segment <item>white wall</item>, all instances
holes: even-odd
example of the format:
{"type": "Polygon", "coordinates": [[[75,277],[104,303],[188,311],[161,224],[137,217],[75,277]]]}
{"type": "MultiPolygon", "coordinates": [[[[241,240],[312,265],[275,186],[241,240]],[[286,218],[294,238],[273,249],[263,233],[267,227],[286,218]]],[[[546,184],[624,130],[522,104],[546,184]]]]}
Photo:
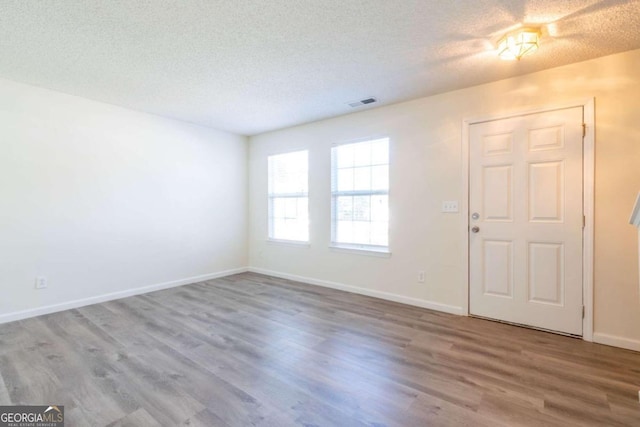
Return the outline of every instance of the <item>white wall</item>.
{"type": "MultiPolygon", "coordinates": [[[[440,210],[442,200],[460,200],[463,192],[462,149],[462,119],[596,98],[595,303],[594,325],[595,339],[640,350],[640,298],[638,294],[638,252],[635,230],[627,223],[640,183],[640,49],[624,53],[479,86],[260,135],[250,138],[250,265],[255,269],[357,287],[362,291],[459,313],[467,297],[463,251],[467,235],[464,214],[442,214],[440,210]],[[366,137],[372,135],[388,135],[391,139],[391,190],[390,259],[334,252],[328,248],[330,236],[330,147],[332,143],[366,137]],[[310,149],[310,178],[311,246],[295,247],[267,243],[266,156],[299,149],[310,149]],[[416,283],[418,270],[427,271],[427,284],[416,283]]],[[[517,62],[504,65],[518,67],[517,62]]]]}
{"type": "Polygon", "coordinates": [[[170,286],[196,276],[209,275],[247,266],[247,227],[247,140],[243,137],[0,79],[0,322],[107,298],[135,293],[137,288],[156,285],[170,286]],[[34,290],[34,280],[38,274],[49,279],[49,289],[34,290]]]}

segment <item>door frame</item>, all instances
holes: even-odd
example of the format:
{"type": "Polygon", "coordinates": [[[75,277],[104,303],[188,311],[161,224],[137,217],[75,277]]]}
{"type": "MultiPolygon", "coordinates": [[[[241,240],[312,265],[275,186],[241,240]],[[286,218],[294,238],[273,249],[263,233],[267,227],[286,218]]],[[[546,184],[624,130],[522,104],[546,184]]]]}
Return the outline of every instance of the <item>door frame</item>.
{"type": "Polygon", "coordinates": [[[593,285],[594,263],[594,193],[595,145],[595,98],[589,98],[561,104],[539,107],[535,107],[483,116],[463,119],[462,128],[462,162],[463,190],[461,204],[461,211],[465,216],[463,223],[465,239],[462,264],[464,268],[465,286],[463,291],[466,296],[462,309],[464,315],[469,316],[470,296],[470,271],[469,264],[470,260],[469,247],[469,214],[470,140],[469,127],[474,124],[510,118],[525,115],[552,111],[576,107],[583,107],[583,122],[586,126],[583,141],[583,212],[585,216],[585,225],[583,231],[583,299],[584,311],[582,340],[593,342],[593,285]]]}

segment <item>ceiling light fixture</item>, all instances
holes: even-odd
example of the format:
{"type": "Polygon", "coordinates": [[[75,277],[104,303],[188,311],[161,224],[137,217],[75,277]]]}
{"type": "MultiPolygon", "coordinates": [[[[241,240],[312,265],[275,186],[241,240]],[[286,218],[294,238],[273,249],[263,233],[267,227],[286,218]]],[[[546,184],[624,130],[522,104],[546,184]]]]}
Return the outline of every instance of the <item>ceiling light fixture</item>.
{"type": "Polygon", "coordinates": [[[522,28],[513,33],[505,35],[498,43],[498,54],[501,59],[506,60],[519,60],[524,56],[534,53],[538,49],[539,45],[540,30],[536,28],[522,28]]]}

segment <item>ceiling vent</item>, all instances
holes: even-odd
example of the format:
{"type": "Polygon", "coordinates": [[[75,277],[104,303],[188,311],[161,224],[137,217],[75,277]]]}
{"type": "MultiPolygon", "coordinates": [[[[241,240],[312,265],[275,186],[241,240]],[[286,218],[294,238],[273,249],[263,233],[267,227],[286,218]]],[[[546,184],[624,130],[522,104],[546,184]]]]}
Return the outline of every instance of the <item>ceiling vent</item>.
{"type": "Polygon", "coordinates": [[[364,105],[375,103],[378,102],[376,98],[371,97],[369,98],[368,98],[353,102],[349,102],[348,105],[353,108],[355,108],[364,105]]]}

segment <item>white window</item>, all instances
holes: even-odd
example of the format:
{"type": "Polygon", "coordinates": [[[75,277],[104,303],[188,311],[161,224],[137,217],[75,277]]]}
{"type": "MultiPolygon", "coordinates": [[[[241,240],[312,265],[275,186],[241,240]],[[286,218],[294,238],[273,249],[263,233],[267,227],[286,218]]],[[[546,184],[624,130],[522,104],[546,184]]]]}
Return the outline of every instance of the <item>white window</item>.
{"type": "Polygon", "coordinates": [[[281,240],[301,242],[309,242],[308,197],[308,151],[298,151],[268,157],[268,187],[269,209],[269,238],[275,240],[281,240]]]}
{"type": "Polygon", "coordinates": [[[361,142],[339,145],[332,147],[332,246],[386,252],[388,248],[389,190],[389,138],[383,138],[361,142]]]}

